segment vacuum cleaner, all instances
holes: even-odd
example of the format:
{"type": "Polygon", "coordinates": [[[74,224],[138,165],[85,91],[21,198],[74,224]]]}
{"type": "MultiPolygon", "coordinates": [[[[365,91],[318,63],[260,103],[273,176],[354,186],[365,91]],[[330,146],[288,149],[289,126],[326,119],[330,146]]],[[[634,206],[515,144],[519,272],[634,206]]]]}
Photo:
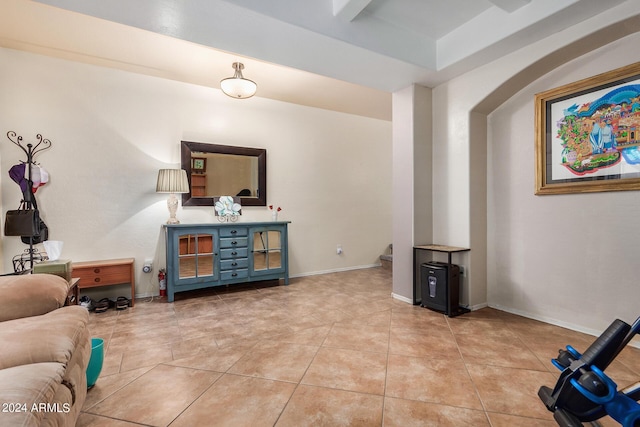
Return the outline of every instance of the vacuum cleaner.
{"type": "Polygon", "coordinates": [[[553,412],[555,421],[562,427],[579,427],[608,415],[624,427],[640,427],[640,381],[622,390],[617,390],[617,384],[603,372],[623,349],[640,330],[640,317],[631,325],[617,319],[581,354],[568,344],[565,349],[559,350],[558,356],[550,362],[562,372],[554,388],[543,386],[538,390],[538,395],[549,411],[553,412]]]}

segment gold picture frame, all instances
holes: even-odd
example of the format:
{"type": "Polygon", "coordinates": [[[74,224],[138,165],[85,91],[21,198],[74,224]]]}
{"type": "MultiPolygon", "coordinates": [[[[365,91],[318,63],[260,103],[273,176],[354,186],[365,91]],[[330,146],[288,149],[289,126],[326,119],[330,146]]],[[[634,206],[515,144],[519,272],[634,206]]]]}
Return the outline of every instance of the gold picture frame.
{"type": "Polygon", "coordinates": [[[535,195],[633,190],[640,190],[640,66],[639,62],[537,94],[535,96],[535,195]]]}

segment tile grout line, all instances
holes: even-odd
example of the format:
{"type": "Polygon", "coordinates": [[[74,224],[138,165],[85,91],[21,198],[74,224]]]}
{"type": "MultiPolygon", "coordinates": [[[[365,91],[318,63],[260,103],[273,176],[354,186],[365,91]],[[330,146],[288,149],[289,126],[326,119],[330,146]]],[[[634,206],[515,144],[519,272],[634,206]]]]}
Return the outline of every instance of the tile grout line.
{"type": "Polygon", "coordinates": [[[336,322],[333,322],[330,329],[318,347],[313,357],[304,372],[300,377],[287,401],[284,405],[278,416],[274,422],[273,426],[275,427],[288,406],[292,398],[295,394],[301,384],[301,383],[317,356],[324,343],[335,325],[336,322]]]}
{"type": "Polygon", "coordinates": [[[391,350],[391,327],[393,320],[393,308],[389,309],[390,313],[389,319],[387,341],[387,353],[385,369],[385,377],[383,391],[382,411],[381,422],[381,426],[384,426],[385,422],[385,408],[387,397],[387,384],[389,372],[389,366],[391,350]]]}
{"type": "Polygon", "coordinates": [[[448,316],[443,315],[448,327],[451,334],[453,338],[460,356],[462,362],[464,366],[466,374],[473,385],[475,393],[482,406],[483,410],[489,426],[493,426],[493,424],[486,408],[485,403],[482,398],[475,382],[469,371],[468,367],[457,340],[456,335],[453,330],[448,316]]]}

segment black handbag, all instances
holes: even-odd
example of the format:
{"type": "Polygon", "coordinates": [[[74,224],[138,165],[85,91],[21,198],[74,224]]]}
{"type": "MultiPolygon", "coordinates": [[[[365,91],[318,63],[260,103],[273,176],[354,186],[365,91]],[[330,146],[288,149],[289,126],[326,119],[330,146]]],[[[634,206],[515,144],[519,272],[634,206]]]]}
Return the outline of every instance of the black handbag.
{"type": "Polygon", "coordinates": [[[30,235],[21,235],[21,241],[25,244],[38,244],[44,241],[48,240],[48,227],[40,217],[37,203],[35,195],[31,194],[30,197],[32,208],[36,216],[35,220],[38,221],[38,225],[35,230],[34,234],[30,235]]]}
{"type": "Polygon", "coordinates": [[[19,210],[10,210],[6,212],[4,232],[5,236],[31,236],[40,235],[41,231],[41,220],[37,209],[27,209],[26,203],[22,201],[19,210]]]}
{"type": "Polygon", "coordinates": [[[25,244],[38,244],[44,241],[48,240],[49,233],[48,228],[46,224],[42,219],[38,218],[39,222],[39,233],[35,235],[31,236],[24,236],[26,235],[21,236],[21,241],[25,244]]]}

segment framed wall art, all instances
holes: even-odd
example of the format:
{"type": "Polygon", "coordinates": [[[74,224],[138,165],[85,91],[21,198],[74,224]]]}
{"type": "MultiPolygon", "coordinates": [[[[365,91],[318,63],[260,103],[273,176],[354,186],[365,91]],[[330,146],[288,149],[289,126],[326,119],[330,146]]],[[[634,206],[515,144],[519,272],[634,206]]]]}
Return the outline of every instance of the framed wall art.
{"type": "Polygon", "coordinates": [[[535,95],[535,157],[535,195],[631,190],[640,190],[640,62],[535,95]]]}
{"type": "Polygon", "coordinates": [[[191,170],[192,168],[192,173],[205,173],[206,171],[206,158],[193,157],[192,159],[191,170]]]}

